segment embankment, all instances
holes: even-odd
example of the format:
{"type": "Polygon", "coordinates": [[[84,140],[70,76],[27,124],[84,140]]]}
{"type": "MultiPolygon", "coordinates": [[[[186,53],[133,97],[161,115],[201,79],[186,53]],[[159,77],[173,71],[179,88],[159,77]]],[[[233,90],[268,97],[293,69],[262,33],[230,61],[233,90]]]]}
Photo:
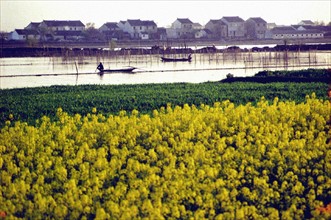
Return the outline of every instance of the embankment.
{"type": "Polygon", "coordinates": [[[68,56],[99,56],[112,55],[161,54],[196,53],[212,53],[228,51],[240,52],[251,51],[296,51],[319,50],[331,50],[330,39],[304,39],[300,40],[293,40],[287,41],[285,46],[284,40],[248,40],[214,41],[201,40],[199,41],[138,41],[117,41],[115,50],[110,50],[109,46],[110,44],[106,42],[57,42],[32,45],[28,45],[24,42],[2,42],[0,49],[0,57],[39,57],[68,56]],[[275,46],[265,46],[267,45],[277,45],[275,46]],[[218,49],[221,47],[226,49],[218,49]]]}

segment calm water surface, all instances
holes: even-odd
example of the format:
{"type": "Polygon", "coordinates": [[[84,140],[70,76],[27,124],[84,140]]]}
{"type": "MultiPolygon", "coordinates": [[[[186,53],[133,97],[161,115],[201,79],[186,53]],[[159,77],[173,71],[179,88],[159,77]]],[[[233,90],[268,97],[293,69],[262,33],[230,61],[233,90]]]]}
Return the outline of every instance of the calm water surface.
{"type": "MultiPolygon", "coordinates": [[[[308,52],[235,52],[200,54],[192,54],[192,62],[161,62],[160,55],[137,55],[115,56],[93,57],[71,57],[67,58],[61,57],[21,58],[0,58],[0,89],[32,87],[59,85],[107,84],[131,84],[154,83],[168,83],[181,82],[198,83],[210,81],[218,81],[224,79],[228,73],[238,76],[251,76],[259,71],[266,70],[291,70],[311,68],[331,68],[331,51],[312,51],[308,52]],[[106,73],[101,76],[97,73],[96,68],[99,62],[103,62],[105,69],[110,68],[120,68],[128,66],[133,66],[138,68],[133,74],[123,73],[106,73]]],[[[185,57],[187,54],[168,55],[168,56],[185,57]]]]}

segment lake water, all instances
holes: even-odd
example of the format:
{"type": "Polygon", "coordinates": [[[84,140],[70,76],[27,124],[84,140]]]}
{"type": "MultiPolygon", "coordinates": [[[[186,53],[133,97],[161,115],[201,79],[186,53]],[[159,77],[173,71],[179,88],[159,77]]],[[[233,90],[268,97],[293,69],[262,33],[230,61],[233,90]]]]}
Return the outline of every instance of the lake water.
{"type": "MultiPolygon", "coordinates": [[[[262,70],[292,70],[312,68],[331,68],[331,51],[311,51],[309,52],[234,52],[199,54],[192,54],[192,62],[162,62],[159,55],[137,55],[93,57],[73,57],[69,58],[59,57],[17,58],[0,58],[0,89],[62,85],[104,84],[131,84],[154,83],[170,83],[181,82],[198,83],[210,81],[218,81],[224,79],[228,73],[238,76],[251,76],[262,70]],[[120,68],[128,66],[132,66],[137,67],[133,74],[123,73],[106,73],[101,76],[97,73],[96,68],[99,62],[103,62],[105,69],[110,68],[120,68]]],[[[175,57],[184,57],[188,54],[176,54],[175,57]]],[[[167,55],[171,57],[175,55],[167,55]]]]}

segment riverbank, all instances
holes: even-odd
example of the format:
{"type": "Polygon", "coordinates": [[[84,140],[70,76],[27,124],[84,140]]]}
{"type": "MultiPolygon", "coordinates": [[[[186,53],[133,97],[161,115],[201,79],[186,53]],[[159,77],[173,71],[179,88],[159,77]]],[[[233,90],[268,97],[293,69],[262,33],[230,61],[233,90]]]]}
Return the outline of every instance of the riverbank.
{"type": "Polygon", "coordinates": [[[48,57],[59,56],[87,56],[110,55],[121,55],[130,53],[131,55],[140,54],[164,54],[193,53],[209,53],[222,52],[229,49],[233,51],[233,49],[243,51],[282,51],[287,50],[291,51],[320,50],[331,50],[330,38],[325,38],[323,39],[306,39],[276,40],[272,39],[262,40],[239,40],[219,41],[203,40],[151,41],[118,41],[113,45],[109,42],[63,42],[41,43],[30,45],[24,42],[2,42],[0,50],[0,57],[40,57],[44,56],[48,57]]]}

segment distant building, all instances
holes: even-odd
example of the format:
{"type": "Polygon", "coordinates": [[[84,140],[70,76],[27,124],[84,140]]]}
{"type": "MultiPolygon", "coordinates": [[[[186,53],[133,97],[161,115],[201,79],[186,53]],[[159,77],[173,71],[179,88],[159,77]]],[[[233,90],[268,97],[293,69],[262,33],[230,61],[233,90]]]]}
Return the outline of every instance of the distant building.
{"type": "Polygon", "coordinates": [[[39,28],[45,28],[50,31],[83,31],[85,28],[85,26],[81,21],[77,20],[45,20],[40,23],[39,28]]]}
{"type": "Polygon", "coordinates": [[[130,39],[130,34],[125,32],[119,27],[119,23],[115,22],[108,22],[104,24],[99,28],[99,30],[102,34],[103,33],[106,39],[106,40],[110,41],[111,40],[126,40],[130,39]]]}
{"type": "Polygon", "coordinates": [[[117,22],[108,22],[104,24],[99,28],[99,31],[103,32],[108,31],[122,30],[119,27],[117,22]]]}
{"type": "Polygon", "coordinates": [[[227,37],[230,38],[241,38],[245,37],[245,21],[241,18],[237,16],[232,16],[234,17],[222,17],[221,19],[227,26],[227,37]]]}
{"type": "Polygon", "coordinates": [[[262,39],[266,38],[267,24],[267,22],[261,18],[259,17],[252,17],[245,21],[246,35],[247,38],[256,39],[262,39]]]}
{"type": "Polygon", "coordinates": [[[84,38],[82,34],[82,31],[55,31],[52,35],[52,40],[59,41],[76,41],[84,38]]]}
{"type": "Polygon", "coordinates": [[[324,33],[321,31],[315,29],[309,30],[298,30],[291,26],[284,26],[282,27],[275,27],[275,28],[271,30],[273,40],[274,39],[294,39],[313,38],[324,38],[324,33]]]}
{"type": "Polygon", "coordinates": [[[40,35],[39,34],[36,30],[24,29],[15,29],[13,32],[9,33],[8,40],[16,40],[20,41],[31,40],[38,40],[40,39],[40,35]]]}
{"type": "Polygon", "coordinates": [[[267,23],[267,29],[270,30],[276,27],[277,27],[276,23],[267,23]]]}
{"type": "Polygon", "coordinates": [[[315,25],[314,22],[313,22],[310,20],[303,20],[299,22],[298,25],[308,25],[312,26],[315,25]]]}
{"type": "Polygon", "coordinates": [[[212,19],[205,25],[205,29],[207,29],[211,31],[212,38],[216,39],[220,39],[228,37],[227,36],[227,24],[220,19],[212,19]]]}
{"type": "Polygon", "coordinates": [[[29,25],[24,28],[24,29],[33,30],[38,30],[39,28],[39,24],[40,26],[41,22],[31,22],[29,25]]]}
{"type": "Polygon", "coordinates": [[[157,28],[157,39],[162,40],[167,40],[167,35],[166,28],[157,28]]]}
{"type": "Polygon", "coordinates": [[[196,30],[195,33],[195,38],[198,39],[210,39],[214,36],[212,36],[212,32],[208,29],[203,29],[199,30],[196,30]]]}
{"type": "Polygon", "coordinates": [[[117,23],[117,26],[122,30],[124,30],[125,29],[125,25],[126,21],[121,21],[117,23]]]}
{"type": "Polygon", "coordinates": [[[309,25],[293,25],[291,26],[300,31],[302,31],[314,30],[322,32],[324,37],[330,37],[331,35],[331,26],[313,25],[315,26],[309,25]]]}
{"type": "Polygon", "coordinates": [[[155,22],[150,20],[139,20],[141,19],[131,20],[130,19],[126,21],[123,27],[123,31],[129,33],[132,39],[145,39],[143,40],[149,39],[153,39],[153,37],[157,32],[157,26],[155,22]]]}
{"type": "Polygon", "coordinates": [[[193,23],[192,28],[194,30],[201,30],[205,28],[199,23],[193,23]]]}
{"type": "Polygon", "coordinates": [[[194,24],[190,19],[186,18],[177,18],[172,24],[171,26],[172,27],[167,29],[167,33],[169,38],[192,38],[194,37],[193,30],[193,26],[194,24]]]}

